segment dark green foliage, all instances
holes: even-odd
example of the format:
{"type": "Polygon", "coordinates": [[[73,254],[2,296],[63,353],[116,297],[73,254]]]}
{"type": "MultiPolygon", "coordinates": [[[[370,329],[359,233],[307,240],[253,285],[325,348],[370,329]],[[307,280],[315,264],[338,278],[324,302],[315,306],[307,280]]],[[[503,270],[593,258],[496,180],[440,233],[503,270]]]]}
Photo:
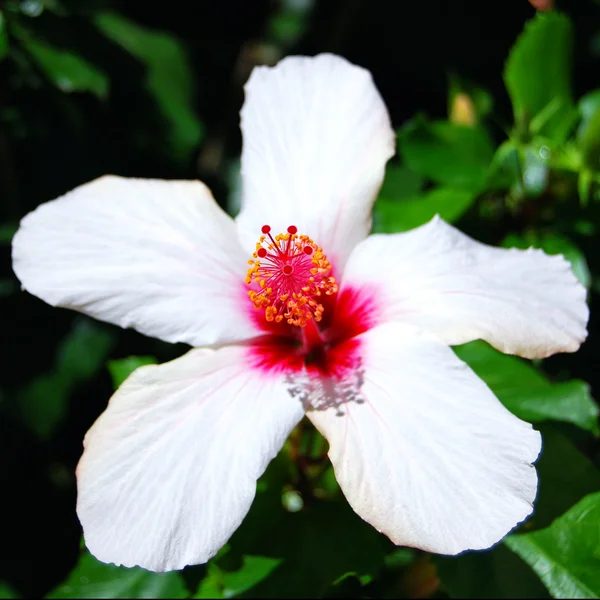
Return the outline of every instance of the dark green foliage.
{"type": "Polygon", "coordinates": [[[0,244],[3,258],[0,282],[4,335],[0,389],[0,490],[9,495],[27,485],[29,503],[10,502],[13,511],[2,514],[4,555],[0,559],[0,598],[162,598],[301,597],[406,598],[599,597],[600,585],[600,455],[597,393],[599,384],[596,310],[600,292],[598,243],[600,163],[600,85],[597,62],[590,62],[600,11],[534,13],[525,0],[518,14],[508,2],[492,9],[505,28],[496,42],[487,19],[475,20],[482,2],[471,2],[465,12],[440,1],[424,9],[414,3],[339,3],[284,2],[180,3],[121,3],[109,0],[7,0],[0,4],[0,244]],[[21,217],[41,203],[106,172],[139,177],[198,178],[208,182],[220,204],[234,213],[239,205],[239,153],[238,112],[243,99],[242,87],[253,65],[274,62],[285,55],[334,51],[371,70],[397,129],[397,155],[388,163],[385,180],[374,206],[373,232],[394,234],[420,226],[437,214],[482,242],[508,248],[540,248],[549,254],[563,254],[586,289],[591,310],[590,337],[580,353],[531,362],[502,354],[479,340],[454,349],[510,411],[543,432],[543,449],[537,464],[540,483],[533,516],[492,549],[453,557],[433,556],[416,549],[397,548],[352,511],[340,490],[327,457],[327,444],[308,422],[299,426],[260,480],[250,513],[225,547],[208,564],[164,574],[103,564],[78,544],[81,531],[75,515],[74,473],[85,432],[104,409],[111,393],[137,368],[174,359],[186,350],[49,307],[22,292],[10,266],[10,241],[21,217]],[[36,469],[15,469],[14,448],[23,453],[24,465],[43,465],[36,469]],[[40,505],[59,526],[39,527],[40,505]],[[425,58],[425,47],[435,48],[435,61],[425,58]]]}

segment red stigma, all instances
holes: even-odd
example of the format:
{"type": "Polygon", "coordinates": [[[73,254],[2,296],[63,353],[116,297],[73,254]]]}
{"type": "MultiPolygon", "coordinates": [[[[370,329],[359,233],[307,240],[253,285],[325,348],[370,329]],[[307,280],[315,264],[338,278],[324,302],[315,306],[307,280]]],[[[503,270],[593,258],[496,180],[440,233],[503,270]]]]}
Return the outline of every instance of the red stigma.
{"type": "Polygon", "coordinates": [[[264,248],[259,248],[257,252],[257,254],[260,258],[264,258],[267,254],[267,250],[264,248]]]}
{"type": "Polygon", "coordinates": [[[293,235],[297,233],[297,227],[293,225],[291,225],[287,228],[287,232],[293,235]]]}
{"type": "Polygon", "coordinates": [[[263,225],[261,229],[261,230],[263,234],[267,234],[271,231],[271,227],[268,225],[263,225]]]}

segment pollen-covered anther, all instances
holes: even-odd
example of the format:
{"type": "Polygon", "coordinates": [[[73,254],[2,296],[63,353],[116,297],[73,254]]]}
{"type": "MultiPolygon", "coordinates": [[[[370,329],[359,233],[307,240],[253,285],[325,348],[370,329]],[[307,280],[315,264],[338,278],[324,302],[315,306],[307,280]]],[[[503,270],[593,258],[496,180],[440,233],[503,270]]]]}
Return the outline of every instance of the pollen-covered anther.
{"type": "Polygon", "coordinates": [[[331,265],[320,247],[309,236],[297,234],[297,226],[290,225],[285,233],[280,233],[273,238],[270,226],[264,225],[258,242],[247,272],[246,283],[252,287],[248,293],[250,299],[257,309],[264,309],[266,321],[285,322],[303,328],[312,318],[317,322],[321,320],[324,308],[317,298],[323,295],[331,296],[339,290],[334,277],[330,277],[331,265]]]}

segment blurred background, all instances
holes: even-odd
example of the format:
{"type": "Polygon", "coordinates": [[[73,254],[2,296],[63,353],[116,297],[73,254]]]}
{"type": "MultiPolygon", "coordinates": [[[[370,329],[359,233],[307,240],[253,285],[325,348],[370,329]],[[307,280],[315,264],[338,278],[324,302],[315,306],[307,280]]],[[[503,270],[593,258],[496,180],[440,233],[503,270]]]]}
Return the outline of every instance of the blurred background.
{"type": "Polygon", "coordinates": [[[600,179],[600,3],[590,0],[489,2],[482,0],[431,0],[427,2],[306,0],[194,2],[157,2],[102,0],[4,0],[0,2],[0,308],[3,330],[0,352],[0,597],[301,597],[599,597],[600,588],[600,451],[598,431],[598,320],[594,310],[600,291],[599,221],[600,179]],[[11,268],[10,241],[22,216],[40,204],[102,174],[160,178],[199,178],[208,184],[220,204],[234,215],[239,206],[239,117],[244,83],[255,64],[273,64],[287,54],[313,54],[334,52],[371,71],[398,131],[398,154],[389,164],[374,215],[374,230],[394,233],[420,225],[438,213],[481,242],[508,247],[540,247],[549,253],[564,253],[590,294],[590,337],[579,352],[530,363],[501,355],[480,342],[456,349],[512,411],[544,432],[544,452],[538,464],[541,482],[536,514],[516,533],[491,551],[448,558],[395,547],[351,512],[335,482],[322,439],[307,422],[298,429],[262,479],[251,514],[229,544],[211,564],[161,576],[97,563],[81,546],[81,529],[75,513],[75,470],[86,431],[103,410],[116,385],[139,364],[173,359],[187,350],[49,306],[21,290],[11,268]]]}

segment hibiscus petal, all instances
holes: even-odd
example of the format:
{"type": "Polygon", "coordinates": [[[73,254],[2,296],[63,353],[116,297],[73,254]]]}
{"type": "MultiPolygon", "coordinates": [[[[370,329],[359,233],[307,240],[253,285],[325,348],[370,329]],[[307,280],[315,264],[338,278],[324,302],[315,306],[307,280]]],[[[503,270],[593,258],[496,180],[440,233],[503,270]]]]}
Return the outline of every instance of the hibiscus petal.
{"type": "Polygon", "coordinates": [[[468,237],[436,216],[427,224],[406,233],[390,235],[373,235],[359,245],[350,257],[343,278],[343,286],[361,297],[371,299],[373,324],[395,321],[407,322],[434,333],[447,344],[454,345],[482,338],[503,352],[530,358],[542,358],[558,352],[575,352],[587,336],[586,326],[589,315],[585,290],[575,277],[568,262],[561,256],[549,256],[540,250],[502,249],[482,244],[468,237]]]}
{"type": "Polygon", "coordinates": [[[128,378],[111,399],[106,410],[87,433],[84,443],[85,450],[77,469],[78,487],[77,512],[83,527],[86,546],[100,560],[126,566],[138,565],[153,571],[180,569],[186,565],[206,562],[222,547],[244,518],[255,495],[256,481],[279,450],[290,432],[303,416],[302,402],[291,397],[283,382],[272,376],[266,377],[248,369],[245,348],[229,346],[216,350],[196,349],[173,361],[162,365],[141,367],[128,378]]]}
{"type": "Polygon", "coordinates": [[[256,67],[245,87],[246,99],[241,112],[243,200],[238,222],[252,252],[262,225],[269,224],[277,232],[284,232],[292,224],[319,243],[332,263],[340,269],[354,246],[367,235],[370,229],[372,204],[383,179],[385,163],[394,154],[395,138],[386,108],[367,70],[353,65],[340,57],[328,53],[313,57],[288,57],[272,68],[256,67]]]}
{"type": "Polygon", "coordinates": [[[70,308],[123,327],[132,327],[145,334],[171,342],[185,342],[195,346],[221,344],[247,339],[256,334],[252,321],[246,316],[248,302],[244,288],[247,256],[241,248],[234,222],[217,205],[207,187],[199,181],[171,181],[134,179],[106,176],[79,187],[59,199],[43,204],[23,219],[13,241],[13,268],[25,289],[52,305],[70,308]]]}
{"type": "Polygon", "coordinates": [[[507,411],[482,381],[444,345],[432,335],[403,324],[391,323],[376,328],[358,337],[362,358],[362,384],[359,398],[342,406],[310,411],[307,415],[330,443],[329,453],[337,479],[349,503],[360,516],[399,545],[411,546],[438,553],[455,554],[468,549],[487,549],[531,513],[537,486],[536,470],[531,463],[538,457],[541,441],[539,433],[507,411]]]}

